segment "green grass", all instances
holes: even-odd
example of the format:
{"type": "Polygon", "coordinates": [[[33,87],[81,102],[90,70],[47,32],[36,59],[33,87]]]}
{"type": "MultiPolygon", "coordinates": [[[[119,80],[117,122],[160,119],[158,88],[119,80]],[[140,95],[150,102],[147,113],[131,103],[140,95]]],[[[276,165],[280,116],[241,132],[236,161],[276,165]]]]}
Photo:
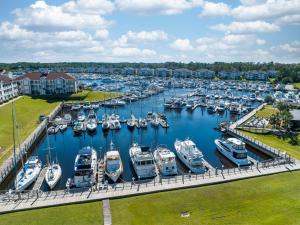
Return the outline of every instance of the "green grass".
{"type": "Polygon", "coordinates": [[[120,225],[137,225],[141,224],[146,225],[164,225],[187,224],[191,225],[210,224],[216,225],[219,224],[268,224],[285,225],[300,224],[300,172],[294,172],[269,176],[210,186],[153,194],[121,199],[111,201],[112,216],[113,224],[120,225]],[[191,217],[182,218],[180,214],[185,211],[189,211],[191,217]]]}
{"type": "MultiPolygon", "coordinates": [[[[38,117],[42,114],[48,115],[59,103],[57,102],[48,102],[42,99],[34,99],[28,96],[24,96],[19,99],[15,101],[15,105],[17,121],[19,129],[19,136],[20,142],[26,139],[37,126],[38,117]]],[[[0,163],[1,163],[10,156],[12,148],[13,143],[12,132],[12,103],[4,106],[0,107],[0,145],[2,149],[0,153],[0,163]]]]}
{"type": "MultiPolygon", "coordinates": [[[[283,139],[276,136],[277,135],[273,135],[257,134],[245,131],[240,131],[244,134],[254,138],[263,143],[272,147],[280,150],[286,152],[292,156],[298,159],[300,159],[300,146],[298,145],[291,145],[288,138],[284,140],[283,139]]],[[[300,135],[298,135],[299,140],[300,139],[300,135]]]]}
{"type": "Polygon", "coordinates": [[[300,83],[294,83],[294,88],[296,89],[300,89],[300,83]]]}
{"type": "Polygon", "coordinates": [[[66,101],[99,101],[115,97],[121,96],[121,94],[117,93],[100,92],[90,91],[83,91],[78,93],[77,93],[67,97],[66,101]]]}
{"type": "Polygon", "coordinates": [[[3,225],[103,225],[102,206],[102,202],[94,202],[92,203],[76,204],[72,205],[53,207],[49,208],[32,210],[12,213],[0,215],[0,224],[3,225]]]}
{"type": "Polygon", "coordinates": [[[275,108],[271,105],[267,105],[262,108],[264,109],[259,110],[256,114],[257,117],[268,118],[269,118],[274,114],[279,111],[278,110],[278,109],[275,108]]]}

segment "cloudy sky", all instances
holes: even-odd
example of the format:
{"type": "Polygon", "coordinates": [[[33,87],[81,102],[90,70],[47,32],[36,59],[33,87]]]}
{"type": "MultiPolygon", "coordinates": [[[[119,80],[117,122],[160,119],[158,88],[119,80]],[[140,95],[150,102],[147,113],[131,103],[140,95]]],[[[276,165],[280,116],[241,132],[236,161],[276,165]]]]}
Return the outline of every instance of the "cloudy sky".
{"type": "Polygon", "coordinates": [[[223,61],[227,62],[240,61],[265,62],[272,61],[288,63],[300,62],[300,0],[225,0],[221,1],[209,0],[91,0],[46,0],[42,1],[28,0],[3,0],[0,4],[0,62],[33,61],[38,62],[84,61],[107,62],[141,62],[188,61],[208,62],[223,61]]]}

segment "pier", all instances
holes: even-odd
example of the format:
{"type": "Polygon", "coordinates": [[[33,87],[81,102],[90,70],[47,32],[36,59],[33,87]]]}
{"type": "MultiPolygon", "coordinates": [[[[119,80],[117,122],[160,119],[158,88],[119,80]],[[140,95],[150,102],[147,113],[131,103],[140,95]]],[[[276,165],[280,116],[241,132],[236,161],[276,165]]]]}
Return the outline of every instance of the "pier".
{"type": "Polygon", "coordinates": [[[207,185],[211,185],[233,181],[249,178],[257,177],[286,172],[290,172],[300,170],[300,163],[297,159],[290,161],[279,161],[267,163],[257,163],[257,164],[245,169],[236,168],[230,169],[217,169],[213,172],[208,172],[204,174],[197,174],[181,175],[173,177],[163,178],[158,181],[155,179],[150,182],[142,183],[128,182],[111,185],[106,185],[105,189],[94,188],[76,189],[46,192],[32,191],[25,192],[18,195],[4,193],[0,194],[0,213],[5,213],[29,209],[38,208],[76,203],[80,203],[92,201],[110,199],[133,196],[150,193],[195,187],[207,185]]]}
{"type": "Polygon", "coordinates": [[[40,190],[41,187],[43,183],[47,169],[48,169],[47,165],[46,167],[43,167],[35,183],[34,184],[33,188],[31,189],[34,190],[40,190]]]}

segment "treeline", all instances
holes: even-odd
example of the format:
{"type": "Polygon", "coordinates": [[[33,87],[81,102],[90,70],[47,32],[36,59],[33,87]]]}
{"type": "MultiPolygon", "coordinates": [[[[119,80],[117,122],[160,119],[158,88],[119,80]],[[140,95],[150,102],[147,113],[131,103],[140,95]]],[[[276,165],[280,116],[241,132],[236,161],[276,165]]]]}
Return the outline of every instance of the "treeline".
{"type": "Polygon", "coordinates": [[[0,63],[0,70],[15,71],[20,69],[31,70],[37,70],[41,68],[46,68],[59,70],[63,70],[70,67],[75,67],[86,68],[95,67],[118,68],[130,67],[137,68],[141,68],[146,67],[156,69],[154,68],[165,67],[171,69],[184,68],[192,70],[205,69],[213,70],[217,73],[222,70],[229,71],[236,70],[242,72],[253,70],[263,70],[261,71],[275,70],[280,71],[275,81],[280,82],[287,83],[300,82],[300,63],[296,64],[284,64],[271,62],[267,63],[238,62],[230,63],[219,62],[211,63],[206,63],[192,62],[188,63],[176,62],[154,63],[130,63],[126,62],[118,63],[110,63],[80,62],[76,62],[48,63],[36,63],[20,62],[18,63],[12,63],[10,64],[0,63]]]}

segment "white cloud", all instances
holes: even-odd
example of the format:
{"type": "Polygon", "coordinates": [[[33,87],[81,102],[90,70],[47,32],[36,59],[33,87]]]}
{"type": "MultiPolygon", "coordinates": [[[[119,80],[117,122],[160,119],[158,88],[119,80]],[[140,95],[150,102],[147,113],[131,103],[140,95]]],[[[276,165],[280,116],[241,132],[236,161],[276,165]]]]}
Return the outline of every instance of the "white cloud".
{"type": "Polygon", "coordinates": [[[65,11],[63,6],[57,6],[47,5],[47,3],[43,1],[38,1],[26,8],[20,8],[15,10],[14,13],[16,17],[16,23],[21,26],[28,27],[33,27],[49,29],[80,29],[95,28],[99,28],[109,26],[110,22],[105,20],[104,18],[99,15],[90,14],[82,13],[73,13],[65,11]]]}
{"type": "Polygon", "coordinates": [[[152,56],[156,55],[156,52],[154,50],[148,49],[130,48],[117,47],[112,49],[112,55],[118,57],[145,57],[152,56]]]}
{"type": "Polygon", "coordinates": [[[279,18],[275,20],[275,23],[281,25],[285,24],[300,25],[300,14],[296,14],[294,15],[287,15],[279,18]]]}
{"type": "Polygon", "coordinates": [[[299,59],[300,57],[300,41],[294,41],[290,43],[281,44],[277,46],[274,46],[270,49],[273,51],[283,52],[285,53],[281,55],[286,55],[286,53],[294,54],[298,56],[299,59]]]}
{"type": "Polygon", "coordinates": [[[237,21],[233,22],[228,25],[222,24],[218,24],[211,27],[211,28],[215,30],[222,31],[230,33],[258,33],[275,32],[280,30],[280,28],[278,25],[265,22],[266,21],[259,21],[239,22],[235,22],[237,21]]]}
{"type": "Polygon", "coordinates": [[[268,0],[240,0],[241,4],[243,5],[247,5],[248,6],[262,4],[266,2],[268,0]]]}
{"type": "Polygon", "coordinates": [[[0,26],[0,38],[3,38],[11,40],[25,39],[34,37],[34,33],[25,29],[20,28],[18,25],[15,25],[8,22],[2,22],[0,26]]]}
{"type": "Polygon", "coordinates": [[[229,15],[231,10],[229,6],[226,4],[221,2],[217,3],[211,2],[205,2],[202,7],[203,9],[201,13],[200,12],[200,16],[216,16],[229,15]]]}
{"type": "Polygon", "coordinates": [[[96,30],[95,35],[96,38],[103,39],[107,39],[109,36],[109,31],[105,29],[100,29],[102,30],[96,30]]]}
{"type": "Polygon", "coordinates": [[[62,7],[64,11],[72,13],[78,13],[97,14],[95,15],[102,14],[106,14],[112,12],[114,9],[114,5],[112,1],[104,0],[79,0],[75,1],[70,1],[65,3],[62,7]]]}
{"type": "Polygon", "coordinates": [[[193,48],[189,39],[177,39],[172,43],[171,42],[170,47],[176,50],[183,51],[189,51],[193,49],[193,48]]]}
{"type": "Polygon", "coordinates": [[[241,2],[245,4],[237,7],[232,10],[232,15],[236,18],[242,20],[255,20],[267,18],[273,18],[282,16],[286,15],[299,14],[300,10],[300,1],[298,0],[267,0],[265,1],[245,0],[241,2]]]}
{"type": "Polygon", "coordinates": [[[139,14],[152,14],[150,13],[160,14],[171,15],[181,13],[186,10],[199,6],[203,3],[203,0],[116,0],[116,4],[119,9],[123,11],[131,11],[135,12],[139,14]]]}

